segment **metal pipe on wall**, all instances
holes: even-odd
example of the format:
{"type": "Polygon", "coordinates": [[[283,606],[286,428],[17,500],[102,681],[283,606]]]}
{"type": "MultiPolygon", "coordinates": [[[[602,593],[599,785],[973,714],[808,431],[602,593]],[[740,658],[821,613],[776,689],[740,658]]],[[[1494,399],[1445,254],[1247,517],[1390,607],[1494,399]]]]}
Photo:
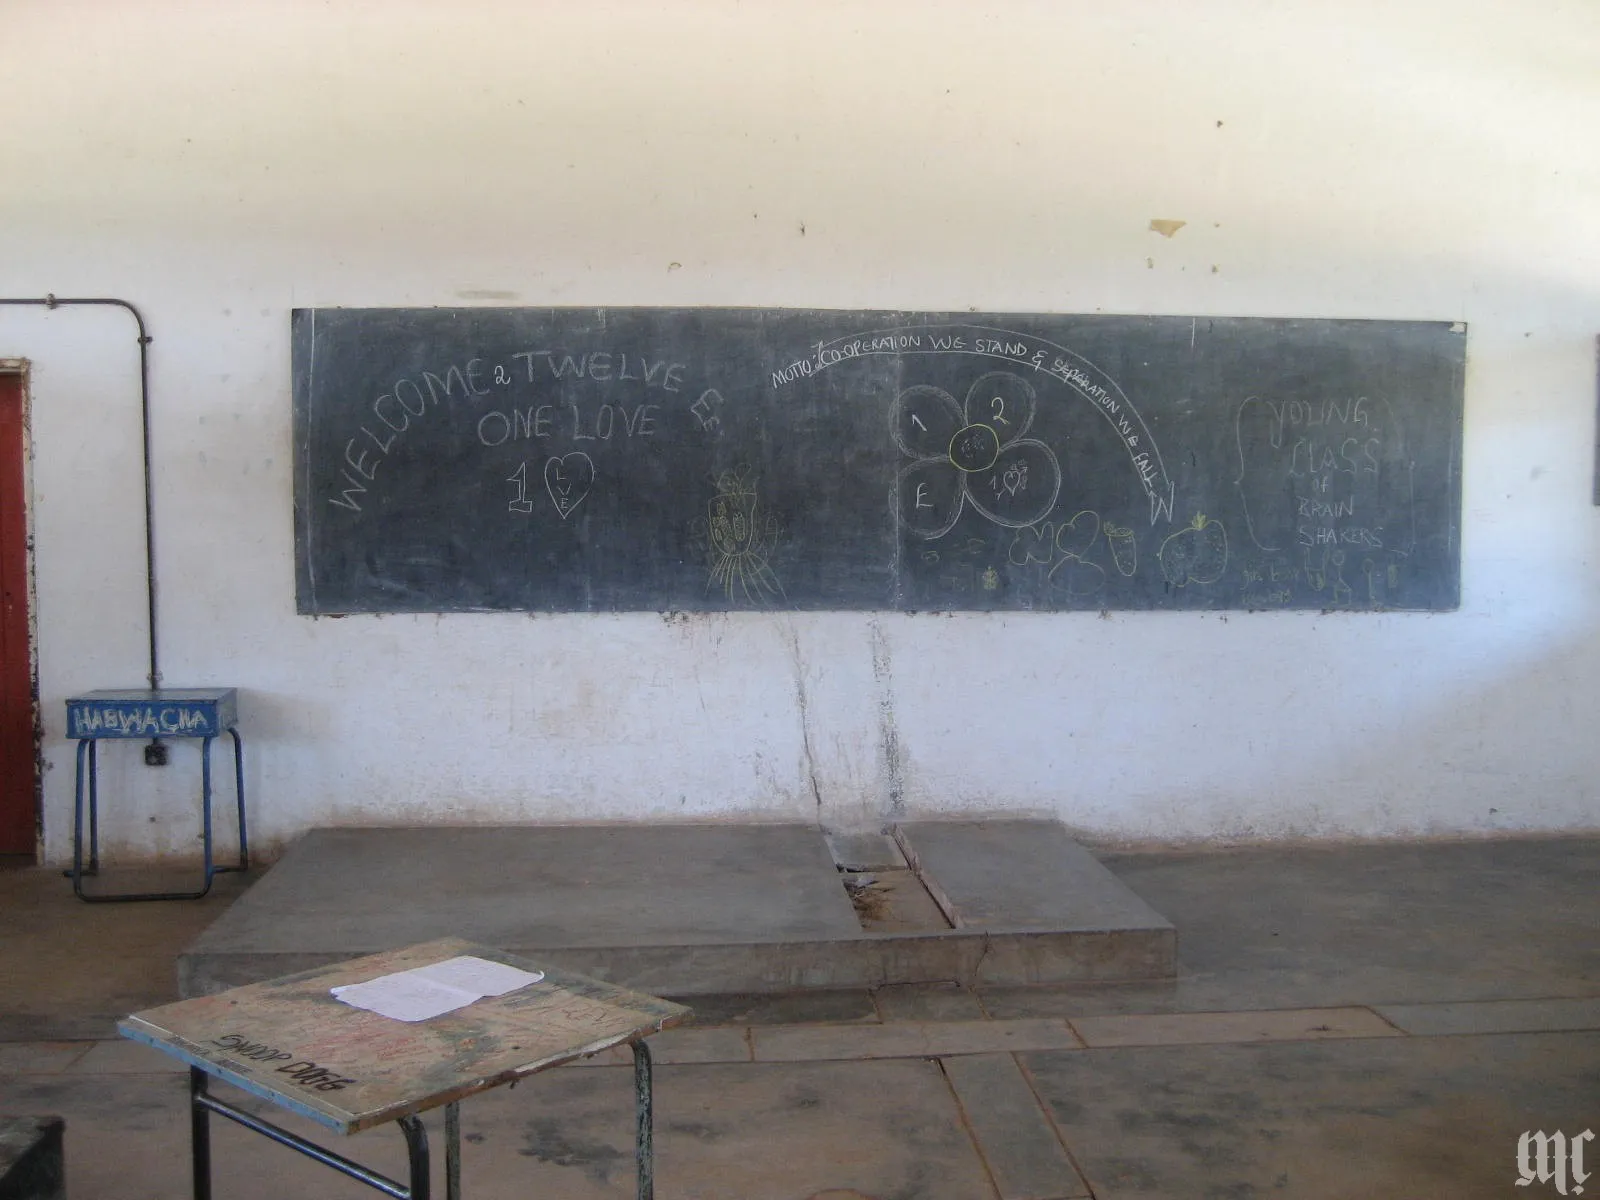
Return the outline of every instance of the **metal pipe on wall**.
{"type": "Polygon", "coordinates": [[[42,307],[50,310],[68,306],[118,306],[131,314],[136,323],[139,355],[144,507],[145,555],[148,630],[149,686],[153,689],[160,687],[157,623],[157,595],[154,556],[148,345],[153,340],[147,333],[143,316],[133,304],[123,299],[105,297],[61,298],[49,294],[41,298],[0,298],[0,306],[21,306],[42,307]]]}

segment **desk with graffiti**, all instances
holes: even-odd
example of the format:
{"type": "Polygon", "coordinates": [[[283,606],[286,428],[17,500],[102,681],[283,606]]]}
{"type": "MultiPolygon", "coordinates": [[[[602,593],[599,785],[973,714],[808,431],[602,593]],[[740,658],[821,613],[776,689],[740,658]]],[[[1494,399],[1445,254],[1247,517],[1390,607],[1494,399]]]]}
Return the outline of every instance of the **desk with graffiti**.
{"type": "Polygon", "coordinates": [[[209,1198],[211,1174],[208,1116],[217,1113],[392,1196],[424,1200],[430,1195],[428,1142],[418,1113],[445,1106],[446,1196],[459,1196],[459,1102],[466,1097],[613,1046],[630,1043],[634,1050],[639,1196],[647,1200],[653,1187],[651,1062],[644,1038],[690,1016],[683,1006],[456,939],[441,939],[146,1010],[122,1020],[118,1032],[182,1060],[190,1066],[193,1165],[197,1200],[209,1198]],[[538,973],[539,981],[422,1021],[399,1021],[340,1001],[331,989],[451,960],[463,954],[538,973]],[[345,1135],[397,1121],[408,1147],[410,1179],[403,1185],[219,1099],[206,1089],[212,1076],[345,1135]]]}

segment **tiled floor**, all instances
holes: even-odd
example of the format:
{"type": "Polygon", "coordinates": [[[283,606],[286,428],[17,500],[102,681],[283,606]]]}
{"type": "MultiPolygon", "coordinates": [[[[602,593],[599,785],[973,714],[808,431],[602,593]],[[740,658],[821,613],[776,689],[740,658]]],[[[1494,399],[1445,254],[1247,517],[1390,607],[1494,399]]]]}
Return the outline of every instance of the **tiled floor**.
{"type": "MultiPolygon", "coordinates": [[[[1181,977],[1171,984],[974,991],[955,983],[862,992],[695,999],[699,1024],[658,1035],[658,1196],[736,1200],[1037,1200],[1218,1197],[1409,1198],[1558,1196],[1554,1172],[1519,1187],[1518,1139],[1524,1131],[1600,1131],[1600,839],[1557,840],[1112,856],[1111,866],[1179,926],[1181,977]]],[[[227,897],[200,905],[79,906],[58,874],[0,871],[0,1111],[65,1114],[69,1192],[77,1200],[185,1195],[187,1121],[181,1072],[154,1050],[105,1038],[112,1015],[172,998],[171,958],[227,897]]],[[[468,1100],[463,1109],[466,1196],[629,1197],[631,1075],[625,1056],[604,1056],[468,1100]]],[[[232,1127],[217,1132],[218,1200],[374,1194],[232,1127]]],[[[401,1169],[399,1136],[380,1128],[336,1147],[395,1174],[401,1169]]]]}

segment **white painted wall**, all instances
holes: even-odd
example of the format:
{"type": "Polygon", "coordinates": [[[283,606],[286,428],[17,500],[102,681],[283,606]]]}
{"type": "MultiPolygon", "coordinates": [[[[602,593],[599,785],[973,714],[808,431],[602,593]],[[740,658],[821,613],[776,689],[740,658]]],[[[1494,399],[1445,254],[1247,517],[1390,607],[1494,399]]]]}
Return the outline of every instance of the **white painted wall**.
{"type": "MultiPolygon", "coordinates": [[[[333,822],[745,818],[877,823],[891,811],[1045,811],[1100,837],[1191,838],[1590,828],[1600,825],[1600,512],[1591,506],[1600,257],[1600,9],[1590,2],[945,2],[684,1],[633,3],[12,0],[0,44],[0,295],[122,295],[152,321],[158,559],[166,683],[240,685],[256,831],[264,843],[333,822]],[[1462,611],[1448,615],[619,616],[297,617],[293,607],[288,316],[291,306],[460,304],[715,304],[1423,318],[1469,322],[1462,611]],[[1170,241],[1147,230],[1153,216],[1189,222],[1170,241]]],[[[133,331],[119,313],[2,311],[0,354],[31,358],[39,650],[46,735],[46,852],[59,861],[70,841],[71,758],[61,701],[76,690],[144,682],[133,331]]],[[[194,746],[164,772],[109,753],[107,837],[124,856],[193,852],[194,746]]]]}

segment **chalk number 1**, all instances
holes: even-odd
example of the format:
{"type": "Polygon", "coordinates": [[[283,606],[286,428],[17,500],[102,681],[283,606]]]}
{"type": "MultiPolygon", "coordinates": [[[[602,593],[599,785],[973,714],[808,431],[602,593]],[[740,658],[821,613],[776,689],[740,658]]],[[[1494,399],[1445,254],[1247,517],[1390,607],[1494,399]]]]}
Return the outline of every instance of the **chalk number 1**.
{"type": "Polygon", "coordinates": [[[516,485],[514,496],[509,503],[509,511],[523,513],[531,513],[533,509],[533,503],[527,496],[527,465],[525,461],[520,464],[515,473],[506,480],[516,485]]]}

